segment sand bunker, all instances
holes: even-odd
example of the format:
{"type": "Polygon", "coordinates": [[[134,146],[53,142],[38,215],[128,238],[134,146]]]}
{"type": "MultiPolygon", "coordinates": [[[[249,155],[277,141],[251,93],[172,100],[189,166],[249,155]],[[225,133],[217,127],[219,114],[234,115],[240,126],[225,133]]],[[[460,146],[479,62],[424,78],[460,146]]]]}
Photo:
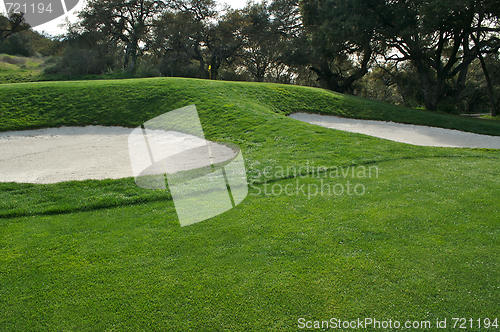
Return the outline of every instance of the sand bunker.
{"type": "Polygon", "coordinates": [[[116,127],[89,126],[87,127],[66,127],[36,130],[8,132],[0,132],[0,182],[52,183],[64,181],[92,179],[120,178],[133,176],[128,153],[127,138],[133,129],[116,127]]]}
{"type": "Polygon", "coordinates": [[[412,125],[381,121],[351,119],[332,116],[302,113],[291,114],[290,118],[329,128],[368,135],[404,143],[423,146],[452,147],[487,148],[500,149],[500,136],[496,136],[482,135],[454,130],[433,127],[412,125]]]}
{"type": "MultiPolygon", "coordinates": [[[[93,126],[85,127],[66,127],[24,131],[0,132],[0,182],[51,183],[76,180],[95,179],[115,179],[133,176],[128,141],[133,128],[93,126]]],[[[160,138],[170,138],[174,137],[181,150],[199,147],[203,140],[178,133],[174,135],[165,132],[161,135],[157,133],[160,138]]],[[[216,157],[212,162],[221,162],[232,158],[236,155],[235,151],[223,145],[212,143],[211,148],[216,157]]],[[[185,161],[185,165],[180,165],[181,169],[190,169],[201,164],[192,153],[185,161]]]]}

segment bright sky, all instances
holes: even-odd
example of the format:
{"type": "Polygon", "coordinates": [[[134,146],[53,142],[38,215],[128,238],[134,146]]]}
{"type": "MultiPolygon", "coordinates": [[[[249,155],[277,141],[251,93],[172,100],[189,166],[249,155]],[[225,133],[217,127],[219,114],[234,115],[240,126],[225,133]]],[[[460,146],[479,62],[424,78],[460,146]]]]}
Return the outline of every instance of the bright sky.
{"type": "MultiPolygon", "coordinates": [[[[84,0],[80,0],[78,5],[67,14],[54,20],[36,27],[33,29],[39,32],[45,32],[51,35],[60,35],[65,33],[65,28],[59,26],[65,23],[65,19],[68,18],[73,24],[77,19],[74,13],[81,10],[84,6],[84,0]]],[[[246,4],[248,0],[215,0],[222,8],[222,4],[225,3],[229,5],[233,8],[238,9],[243,8],[246,4]]],[[[5,14],[6,10],[4,6],[4,1],[0,1],[0,12],[5,14]]],[[[259,3],[263,0],[255,0],[253,2],[259,3]]],[[[56,0],[54,1],[60,1],[56,0]]]]}

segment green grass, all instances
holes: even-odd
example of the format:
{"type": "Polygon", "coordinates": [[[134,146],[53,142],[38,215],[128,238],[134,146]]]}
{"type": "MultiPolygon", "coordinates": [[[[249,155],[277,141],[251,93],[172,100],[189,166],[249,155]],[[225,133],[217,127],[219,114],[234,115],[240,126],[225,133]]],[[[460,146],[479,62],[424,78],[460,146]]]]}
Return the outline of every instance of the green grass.
{"type": "Polygon", "coordinates": [[[0,84],[38,81],[41,76],[42,66],[45,60],[44,58],[28,57],[22,57],[0,54],[0,84]]]}
{"type": "Polygon", "coordinates": [[[481,118],[486,119],[500,121],[500,115],[498,115],[494,117],[490,115],[484,115],[486,116],[482,116],[481,118]]]}
{"type": "MultiPolygon", "coordinates": [[[[179,227],[172,202],[168,201],[65,215],[28,217],[0,220],[1,243],[2,309],[0,323],[4,330],[59,330],[98,331],[109,330],[228,331],[241,330],[295,331],[298,318],[316,319],[370,317],[398,320],[431,320],[455,317],[497,317],[500,300],[497,283],[499,272],[498,183],[498,160],[441,158],[380,163],[380,177],[361,181],[367,188],[364,196],[323,196],[308,200],[306,196],[250,196],[238,207],[212,219],[184,228],[179,227]]],[[[313,178],[305,178],[303,183],[316,183],[313,178]]],[[[281,184],[285,185],[295,180],[284,180],[281,184]]]]}
{"type": "Polygon", "coordinates": [[[168,190],[149,191],[136,187],[132,179],[70,182],[48,185],[0,183],[0,331],[136,331],[141,330],[182,331],[296,331],[299,317],[311,320],[374,318],[381,320],[429,320],[435,325],[435,319],[500,317],[499,267],[500,154],[498,150],[419,147],[310,125],[285,117],[289,113],[301,111],[441,126],[500,136],[498,121],[469,119],[390,106],[316,89],[268,84],[217,82],[183,79],[135,79],[131,80],[14,84],[0,86],[0,130],[91,124],[136,126],[157,115],[195,102],[207,139],[237,143],[242,149],[251,186],[248,197],[235,208],[201,223],[181,228],[168,190]],[[324,173],[295,178],[279,171],[281,167],[330,166],[329,176],[336,167],[378,167],[378,176],[360,177],[358,173],[327,179],[324,173]],[[311,195],[322,180],[331,186],[363,186],[365,194],[311,195]],[[298,184],[306,193],[265,195],[298,184]]]}
{"type": "Polygon", "coordinates": [[[48,74],[43,70],[54,63],[55,58],[39,57],[29,57],[15,56],[4,54],[0,54],[0,84],[21,83],[31,82],[54,81],[83,80],[115,79],[130,78],[130,74],[123,72],[114,74],[96,75],[69,75],[60,73],[58,74],[48,74]]]}
{"type": "MultiPolygon", "coordinates": [[[[145,79],[51,82],[0,85],[0,131],[72,125],[80,126],[96,124],[105,125],[117,125],[134,127],[155,116],[174,109],[195,103],[202,115],[210,113],[224,120],[231,120],[241,114],[250,120],[262,114],[271,114],[288,115],[294,112],[305,112],[329,114],[362,119],[381,120],[434,126],[492,135],[500,135],[500,123],[486,119],[472,119],[435,112],[409,109],[314,88],[286,85],[240,82],[228,82],[175,78],[153,78],[145,79]]],[[[243,122],[239,129],[250,129],[243,122]]]]}

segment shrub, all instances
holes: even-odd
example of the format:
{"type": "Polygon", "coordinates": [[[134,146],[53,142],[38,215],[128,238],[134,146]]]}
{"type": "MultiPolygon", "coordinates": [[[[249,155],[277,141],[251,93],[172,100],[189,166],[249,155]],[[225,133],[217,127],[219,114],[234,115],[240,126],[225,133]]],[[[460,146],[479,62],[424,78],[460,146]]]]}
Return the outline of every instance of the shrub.
{"type": "Polygon", "coordinates": [[[31,36],[27,30],[22,32],[16,33],[10,36],[4,41],[0,45],[0,53],[5,53],[11,55],[15,55],[28,57],[36,55],[36,50],[35,50],[31,36]]]}
{"type": "Polygon", "coordinates": [[[1,61],[7,63],[15,65],[24,65],[26,62],[26,58],[16,57],[7,55],[3,55],[5,56],[1,57],[1,61]]]}

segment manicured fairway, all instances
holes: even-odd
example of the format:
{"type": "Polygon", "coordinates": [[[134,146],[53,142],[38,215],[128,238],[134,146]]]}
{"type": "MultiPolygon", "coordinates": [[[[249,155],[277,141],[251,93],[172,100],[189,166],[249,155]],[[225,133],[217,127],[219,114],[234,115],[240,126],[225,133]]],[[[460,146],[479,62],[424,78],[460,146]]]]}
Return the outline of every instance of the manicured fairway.
{"type": "MultiPolygon", "coordinates": [[[[356,181],[367,186],[363,196],[320,196],[309,199],[305,196],[250,196],[238,207],[210,220],[185,228],[179,228],[172,202],[168,201],[69,214],[1,219],[1,251],[2,307],[1,324],[8,330],[148,330],[203,331],[258,330],[295,331],[298,318],[315,319],[370,317],[399,319],[430,320],[447,317],[496,317],[500,308],[498,277],[500,271],[498,214],[500,189],[497,160],[470,158],[432,158],[379,163],[380,177],[356,181]]],[[[318,178],[304,177],[301,183],[316,183],[318,178]]],[[[279,182],[284,185],[295,180],[284,180],[279,182]]],[[[346,179],[331,181],[345,184],[346,179]]]]}

